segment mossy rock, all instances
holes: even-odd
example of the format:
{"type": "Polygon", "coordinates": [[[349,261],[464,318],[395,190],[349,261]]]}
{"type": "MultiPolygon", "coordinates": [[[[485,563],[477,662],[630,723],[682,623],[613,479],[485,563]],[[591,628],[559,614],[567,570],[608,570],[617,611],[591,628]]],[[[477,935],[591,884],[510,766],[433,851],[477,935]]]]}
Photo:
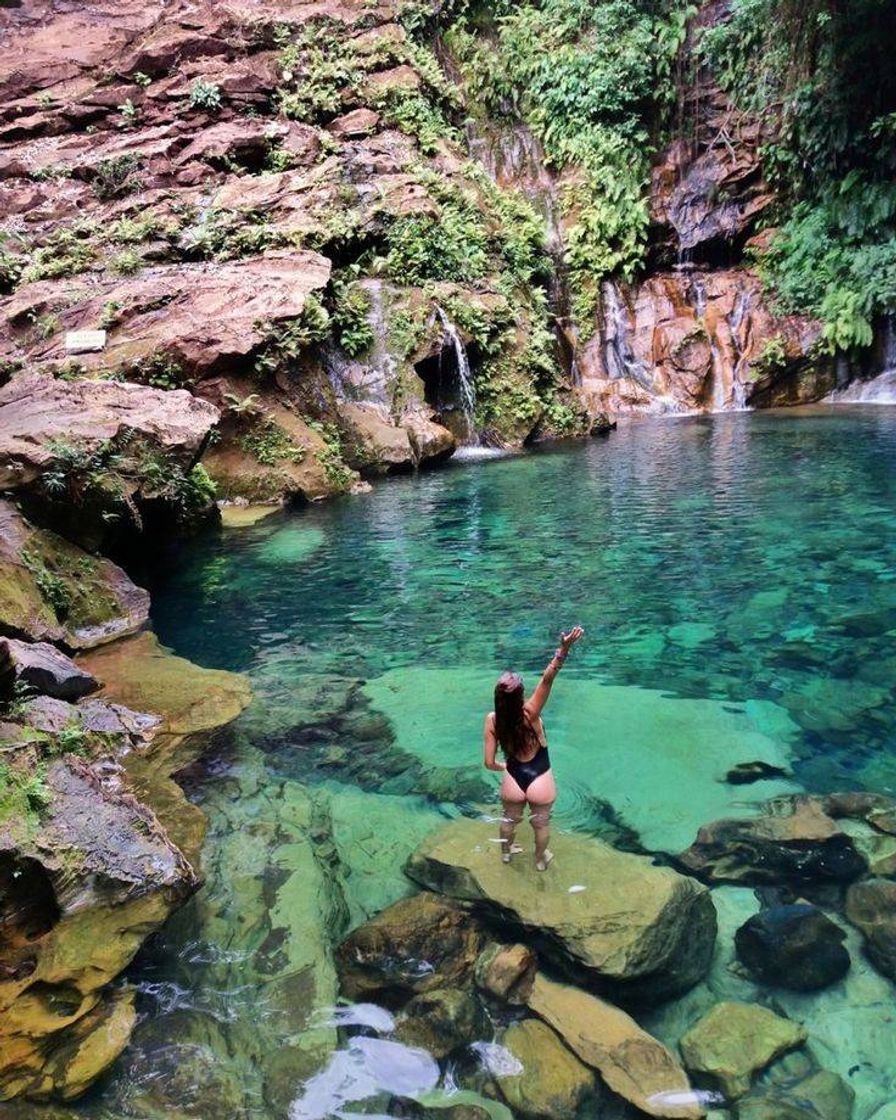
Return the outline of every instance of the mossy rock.
{"type": "Polygon", "coordinates": [[[522,1067],[522,1072],[498,1079],[499,1091],[515,1114],[535,1120],[567,1120],[575,1115],[585,1100],[596,1090],[595,1074],[571,1053],[552,1029],[538,1020],[529,1018],[512,1025],[500,1040],[522,1067]]]}
{"type": "Polygon", "coordinates": [[[90,648],[135,631],[145,624],[149,610],[149,594],[134,584],[123,570],[107,559],[91,555],[53,532],[31,526],[11,503],[0,501],[0,633],[31,640],[61,642],[74,650],[90,648]]]}

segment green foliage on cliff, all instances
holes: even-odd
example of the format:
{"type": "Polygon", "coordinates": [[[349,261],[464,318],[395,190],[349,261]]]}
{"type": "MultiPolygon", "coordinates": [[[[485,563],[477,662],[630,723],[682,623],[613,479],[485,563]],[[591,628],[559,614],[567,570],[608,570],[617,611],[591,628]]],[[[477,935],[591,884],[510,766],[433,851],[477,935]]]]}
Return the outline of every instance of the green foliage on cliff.
{"type": "Polygon", "coordinates": [[[782,311],[810,313],[823,319],[825,344],[831,350],[865,346],[872,342],[874,320],[896,304],[896,73],[891,63],[896,46],[896,23],[888,0],[855,0],[847,5],[825,0],[733,0],[730,20],[706,31],[700,46],[704,57],[739,109],[763,117],[767,139],[762,152],[765,170],[782,201],[775,219],[782,225],[761,270],[782,311]]]}
{"type": "Polygon", "coordinates": [[[583,319],[591,313],[601,278],[614,272],[630,277],[642,262],[646,241],[648,217],[646,191],[650,163],[664,109],[673,96],[672,69],[690,8],[645,0],[543,0],[539,3],[500,4],[496,24],[486,36],[478,34],[474,21],[461,19],[446,37],[461,65],[472,102],[492,118],[507,115],[524,119],[540,139],[550,164],[570,172],[563,190],[564,217],[570,227],[566,244],[578,316],[583,319]]]}

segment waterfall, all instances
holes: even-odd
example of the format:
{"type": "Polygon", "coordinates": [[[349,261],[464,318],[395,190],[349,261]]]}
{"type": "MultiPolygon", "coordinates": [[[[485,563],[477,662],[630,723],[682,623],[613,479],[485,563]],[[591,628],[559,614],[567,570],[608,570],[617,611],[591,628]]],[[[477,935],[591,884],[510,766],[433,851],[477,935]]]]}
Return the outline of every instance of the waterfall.
{"type": "MultiPolygon", "coordinates": [[[[880,356],[881,371],[869,379],[853,381],[842,388],[835,389],[824,399],[824,403],[859,403],[883,405],[896,405],[896,316],[888,313],[883,322],[880,356]]],[[[837,385],[845,383],[849,372],[844,370],[846,359],[841,356],[838,360],[837,385]]]]}
{"type": "Polygon", "coordinates": [[[711,386],[710,412],[715,413],[728,411],[728,394],[726,388],[724,373],[724,363],[719,351],[717,340],[713,332],[706,328],[707,295],[703,277],[695,276],[692,282],[691,291],[693,296],[696,317],[705,334],[710,346],[711,366],[710,370],[711,386]]]}
{"type": "Polygon", "coordinates": [[[732,373],[732,408],[736,411],[747,411],[746,386],[741,376],[745,361],[745,354],[750,334],[750,325],[748,314],[750,307],[750,292],[746,289],[741,289],[738,293],[731,313],[728,318],[736,359],[732,373]]]}
{"type": "Polygon", "coordinates": [[[605,364],[611,380],[630,378],[649,391],[653,392],[653,384],[645,365],[635,357],[630,337],[630,328],[628,314],[615,281],[606,281],[601,285],[605,348],[604,353],[605,364]]]}
{"type": "Polygon", "coordinates": [[[468,442],[474,446],[478,444],[478,435],[476,431],[475,418],[476,396],[472,373],[464,344],[457,329],[440,306],[435,304],[435,312],[438,317],[445,335],[451,342],[454,352],[457,369],[460,405],[463,414],[468,436],[468,442]]]}

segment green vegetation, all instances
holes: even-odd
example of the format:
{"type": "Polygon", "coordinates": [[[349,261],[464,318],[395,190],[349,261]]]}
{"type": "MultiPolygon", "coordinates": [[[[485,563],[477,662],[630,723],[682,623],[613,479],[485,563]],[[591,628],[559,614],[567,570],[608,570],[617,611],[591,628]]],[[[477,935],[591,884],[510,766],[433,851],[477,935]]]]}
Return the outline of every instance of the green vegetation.
{"type": "Polygon", "coordinates": [[[336,282],[334,286],[335,292],[335,307],[333,315],[333,323],[339,345],[351,356],[357,358],[369,350],[374,341],[374,334],[369,318],[371,310],[371,299],[369,291],[357,284],[336,282]]]}
{"type": "Polygon", "coordinates": [[[142,266],[142,259],[138,253],[131,249],[127,249],[110,260],[110,266],[112,270],[126,276],[132,275],[138,272],[142,266]]]}
{"type": "Polygon", "coordinates": [[[336,489],[347,489],[354,477],[354,472],[344,463],[341,435],[337,427],[333,424],[305,418],[307,425],[323,439],[325,446],[314,454],[323,467],[328,482],[336,489]]]}
{"type": "Polygon", "coordinates": [[[72,605],[72,592],[67,580],[51,569],[40,555],[31,550],[23,550],[22,559],[32,576],[41,596],[60,621],[65,619],[72,605]]]}
{"type": "Polygon", "coordinates": [[[97,164],[92,182],[93,189],[99,199],[104,200],[121,197],[139,190],[142,185],[139,158],[135,155],[128,154],[106,159],[97,164]]]}
{"type": "Polygon", "coordinates": [[[577,317],[583,321],[591,315],[601,279],[614,272],[630,278],[643,262],[648,220],[646,189],[650,162],[666,110],[674,94],[673,68],[691,7],[652,0],[543,0],[539,3],[500,3],[490,35],[482,36],[473,17],[462,17],[445,37],[460,63],[473,110],[499,119],[506,114],[526,121],[541,141],[550,164],[570,171],[561,198],[568,227],[567,252],[577,317]]]}
{"type": "MultiPolygon", "coordinates": [[[[116,371],[117,379],[133,381],[163,390],[171,390],[181,388],[191,383],[179,359],[172,353],[165,351],[158,351],[116,371]]],[[[113,315],[118,311],[116,306],[112,311],[113,315]]]]}
{"type": "Polygon", "coordinates": [[[295,361],[306,348],[325,339],[329,334],[330,318],[319,297],[312,293],[306,297],[301,315],[295,319],[269,328],[255,361],[255,373],[261,377],[270,377],[281,367],[295,361]]]}
{"type": "Polygon", "coordinates": [[[192,107],[216,111],[222,106],[222,93],[219,85],[197,78],[192,85],[190,95],[190,102],[192,107]]]}
{"type": "Polygon", "coordinates": [[[823,341],[828,351],[866,346],[872,341],[874,319],[896,306],[896,118],[896,75],[891,64],[896,37],[890,6],[883,0],[861,0],[842,6],[830,0],[733,0],[731,20],[704,33],[701,45],[703,54],[740,110],[763,118],[768,138],[762,151],[765,170],[781,201],[771,220],[782,226],[760,271],[781,312],[805,312],[823,320],[823,341]]]}
{"type": "Polygon", "coordinates": [[[48,237],[43,245],[32,253],[28,264],[21,274],[21,279],[25,283],[74,275],[83,272],[93,264],[96,258],[94,243],[95,228],[89,223],[77,223],[69,227],[61,227],[48,237]]]}
{"type": "Polygon", "coordinates": [[[295,444],[283,428],[270,417],[265,417],[257,420],[248,431],[239,440],[240,447],[248,454],[252,455],[262,466],[273,466],[280,462],[301,463],[305,457],[305,449],[295,444]]]}
{"type": "Polygon", "coordinates": [[[8,293],[16,286],[22,274],[23,268],[23,262],[19,257],[0,249],[0,294],[8,293]]]}

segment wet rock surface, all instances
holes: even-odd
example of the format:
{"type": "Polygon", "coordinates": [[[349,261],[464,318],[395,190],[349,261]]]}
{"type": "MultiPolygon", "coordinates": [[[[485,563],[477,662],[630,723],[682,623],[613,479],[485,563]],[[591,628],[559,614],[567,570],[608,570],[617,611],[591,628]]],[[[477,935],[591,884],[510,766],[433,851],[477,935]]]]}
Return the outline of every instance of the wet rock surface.
{"type": "Polygon", "coordinates": [[[604,1082],[620,1096],[648,1115],[659,1117],[698,1117],[703,1111],[691,1092],[687,1076],[671,1052],[639,1027],[625,1012],[589,994],[568,986],[555,983],[538,974],[528,1001],[529,1008],[558,1032],[573,1052],[586,1064],[599,1072],[604,1082]]]}
{"type": "Polygon", "coordinates": [[[8,696],[17,685],[60,700],[75,701],[100,688],[99,684],[93,676],[81,669],[69,658],[50,643],[30,643],[9,639],[0,639],[0,693],[6,691],[8,696]]]}
{"type": "Polygon", "coordinates": [[[712,882],[776,883],[808,881],[848,882],[862,876],[868,865],[850,837],[811,799],[798,798],[781,802],[774,813],[752,819],[716,821],[701,828],[694,843],[678,857],[682,865],[690,872],[712,882]]]}
{"type": "Polygon", "coordinates": [[[738,929],[735,939],[738,958],[760,982],[801,991],[811,991],[825,987],[841,979],[850,967],[849,953],[843,944],[846,933],[816,907],[804,904],[768,908],[760,912],[738,929]]]}
{"type": "Polygon", "coordinates": [[[876,968],[891,980],[896,980],[896,882],[879,879],[872,879],[852,885],[847,893],[845,911],[846,917],[864,933],[866,951],[876,968]]]}
{"type": "Polygon", "coordinates": [[[548,1120],[563,1120],[575,1114],[596,1093],[596,1080],[593,1072],[564,1045],[555,1031],[537,1019],[526,1019],[510,1026],[502,1036],[501,1043],[520,1064],[521,1073],[501,1078],[498,1083],[501,1095],[517,1115],[548,1120]]]}
{"type": "Polygon", "coordinates": [[[722,1090],[728,1100],[733,1100],[747,1092],[755,1074],[770,1064],[775,1058],[805,1042],[808,1034],[801,1025],[791,1022],[760,1006],[729,1002],[718,1004],[681,1038],[680,1047],[686,1068],[696,1077],[702,1078],[722,1090]]]}
{"type": "Polygon", "coordinates": [[[407,866],[407,873],[422,885],[473,905],[480,912],[525,930],[559,966],[572,970],[579,981],[631,1000],[657,1001],[687,990],[703,976],[709,965],[716,932],[715,914],[710,895],[693,880],[653,865],[647,859],[619,852],[602,843],[568,834],[553,837],[554,866],[536,886],[536,870],[519,862],[505,866],[498,857],[494,825],[463,821],[448,826],[415,852],[407,866]],[[570,894],[570,884],[583,888],[570,894]]]}

